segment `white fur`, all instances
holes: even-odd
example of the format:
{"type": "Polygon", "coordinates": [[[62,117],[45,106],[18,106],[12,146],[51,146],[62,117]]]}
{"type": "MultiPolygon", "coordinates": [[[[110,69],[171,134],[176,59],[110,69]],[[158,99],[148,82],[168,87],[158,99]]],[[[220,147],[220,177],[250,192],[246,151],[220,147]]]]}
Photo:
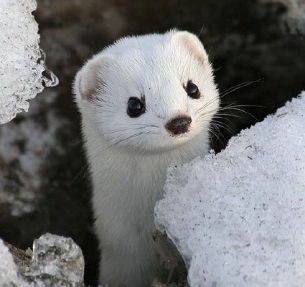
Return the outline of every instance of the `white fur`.
{"type": "Polygon", "coordinates": [[[93,183],[93,208],[96,221],[95,226],[101,247],[100,283],[107,284],[112,287],[122,284],[128,287],[141,287],[150,286],[154,278],[161,274],[155,254],[152,233],[155,229],[153,212],[156,201],[161,198],[166,177],[166,169],[172,161],[189,161],[196,157],[205,155],[208,151],[209,142],[208,131],[212,117],[218,109],[219,101],[217,90],[213,81],[212,70],[205,51],[197,37],[187,32],[171,31],[166,33],[124,38],[107,48],[89,60],[77,74],[74,88],[78,105],[82,114],[83,132],[93,183]],[[192,119],[191,127],[188,133],[177,136],[170,135],[165,126],[168,121],[178,115],[189,115],[192,119]],[[130,118],[126,111],[129,97],[145,97],[146,112],[137,118],[130,118]],[[202,96],[199,100],[188,97],[184,87],[190,79],[199,87],[202,96]]]}

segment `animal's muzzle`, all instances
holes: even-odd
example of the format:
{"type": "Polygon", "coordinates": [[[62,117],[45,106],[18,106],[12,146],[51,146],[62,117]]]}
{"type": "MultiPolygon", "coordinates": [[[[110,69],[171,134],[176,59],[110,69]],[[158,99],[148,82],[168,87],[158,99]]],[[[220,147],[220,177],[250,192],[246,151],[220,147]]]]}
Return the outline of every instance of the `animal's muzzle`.
{"type": "Polygon", "coordinates": [[[175,136],[183,134],[189,131],[192,120],[191,117],[185,116],[179,116],[170,120],[166,123],[165,127],[170,134],[175,136]]]}

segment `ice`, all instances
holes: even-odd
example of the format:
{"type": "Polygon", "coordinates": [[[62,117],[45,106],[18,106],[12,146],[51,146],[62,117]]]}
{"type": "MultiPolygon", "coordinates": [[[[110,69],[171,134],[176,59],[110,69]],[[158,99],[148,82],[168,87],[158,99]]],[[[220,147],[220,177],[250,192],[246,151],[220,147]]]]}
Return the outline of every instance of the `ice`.
{"type": "Polygon", "coordinates": [[[277,111],[277,113],[231,139],[226,149],[216,155],[212,153],[203,159],[197,159],[186,165],[173,164],[168,171],[168,178],[165,188],[165,198],[157,203],[155,211],[156,224],[161,231],[165,229],[168,235],[177,246],[185,261],[188,269],[188,279],[190,287],[304,287],[305,275],[305,91],[300,97],[291,101],[277,111]]]}
{"type": "Polygon", "coordinates": [[[34,98],[37,94],[43,90],[43,85],[48,86],[54,86],[58,82],[56,76],[45,67],[45,55],[40,51],[39,44],[38,26],[31,12],[36,9],[36,0],[0,0],[0,37],[1,41],[0,48],[0,124],[6,123],[15,117],[16,113],[23,111],[27,111],[29,106],[28,100],[34,98]]]}
{"type": "Polygon", "coordinates": [[[83,279],[84,273],[84,260],[81,249],[76,245],[72,239],[50,234],[44,234],[38,239],[34,241],[33,248],[33,252],[31,264],[28,266],[25,264],[16,265],[11,254],[0,238],[0,287],[44,287],[48,286],[53,287],[84,287],[83,279]]]}
{"type": "Polygon", "coordinates": [[[81,249],[76,245],[72,239],[49,234],[44,234],[38,239],[34,241],[33,250],[32,262],[30,266],[21,270],[22,278],[38,287],[50,286],[55,287],[59,287],[63,286],[70,287],[83,287],[84,285],[83,281],[84,271],[84,260],[81,249]]]}

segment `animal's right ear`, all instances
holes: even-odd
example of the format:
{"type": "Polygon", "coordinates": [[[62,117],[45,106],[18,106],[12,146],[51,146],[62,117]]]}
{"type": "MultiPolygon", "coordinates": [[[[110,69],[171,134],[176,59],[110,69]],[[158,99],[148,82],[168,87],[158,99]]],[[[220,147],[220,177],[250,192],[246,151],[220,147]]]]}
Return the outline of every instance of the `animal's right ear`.
{"type": "Polygon", "coordinates": [[[75,78],[73,89],[74,93],[75,93],[77,98],[83,100],[91,101],[95,99],[97,95],[105,84],[102,77],[104,69],[111,64],[111,59],[105,56],[101,56],[99,57],[95,57],[87,62],[83,67],[77,74],[75,78]]]}

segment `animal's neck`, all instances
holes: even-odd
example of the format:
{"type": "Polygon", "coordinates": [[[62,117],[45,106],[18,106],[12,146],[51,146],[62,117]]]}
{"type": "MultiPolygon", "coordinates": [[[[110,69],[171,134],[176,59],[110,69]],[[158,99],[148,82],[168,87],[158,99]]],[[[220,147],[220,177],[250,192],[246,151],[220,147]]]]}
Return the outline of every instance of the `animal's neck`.
{"type": "Polygon", "coordinates": [[[150,216],[156,201],[161,198],[166,177],[166,171],[169,164],[173,161],[178,161],[185,162],[190,161],[196,157],[205,155],[208,149],[207,138],[208,134],[201,134],[180,146],[164,152],[160,152],[145,154],[143,152],[131,151],[127,151],[122,147],[112,146],[103,139],[95,128],[88,123],[84,122],[86,126],[84,129],[88,154],[94,186],[93,204],[103,205],[106,209],[108,203],[109,204],[118,209],[122,208],[126,210],[126,217],[130,210],[130,216],[138,216],[134,210],[142,207],[146,210],[150,210],[150,216]],[[117,206],[113,206],[114,201],[117,206]]]}

